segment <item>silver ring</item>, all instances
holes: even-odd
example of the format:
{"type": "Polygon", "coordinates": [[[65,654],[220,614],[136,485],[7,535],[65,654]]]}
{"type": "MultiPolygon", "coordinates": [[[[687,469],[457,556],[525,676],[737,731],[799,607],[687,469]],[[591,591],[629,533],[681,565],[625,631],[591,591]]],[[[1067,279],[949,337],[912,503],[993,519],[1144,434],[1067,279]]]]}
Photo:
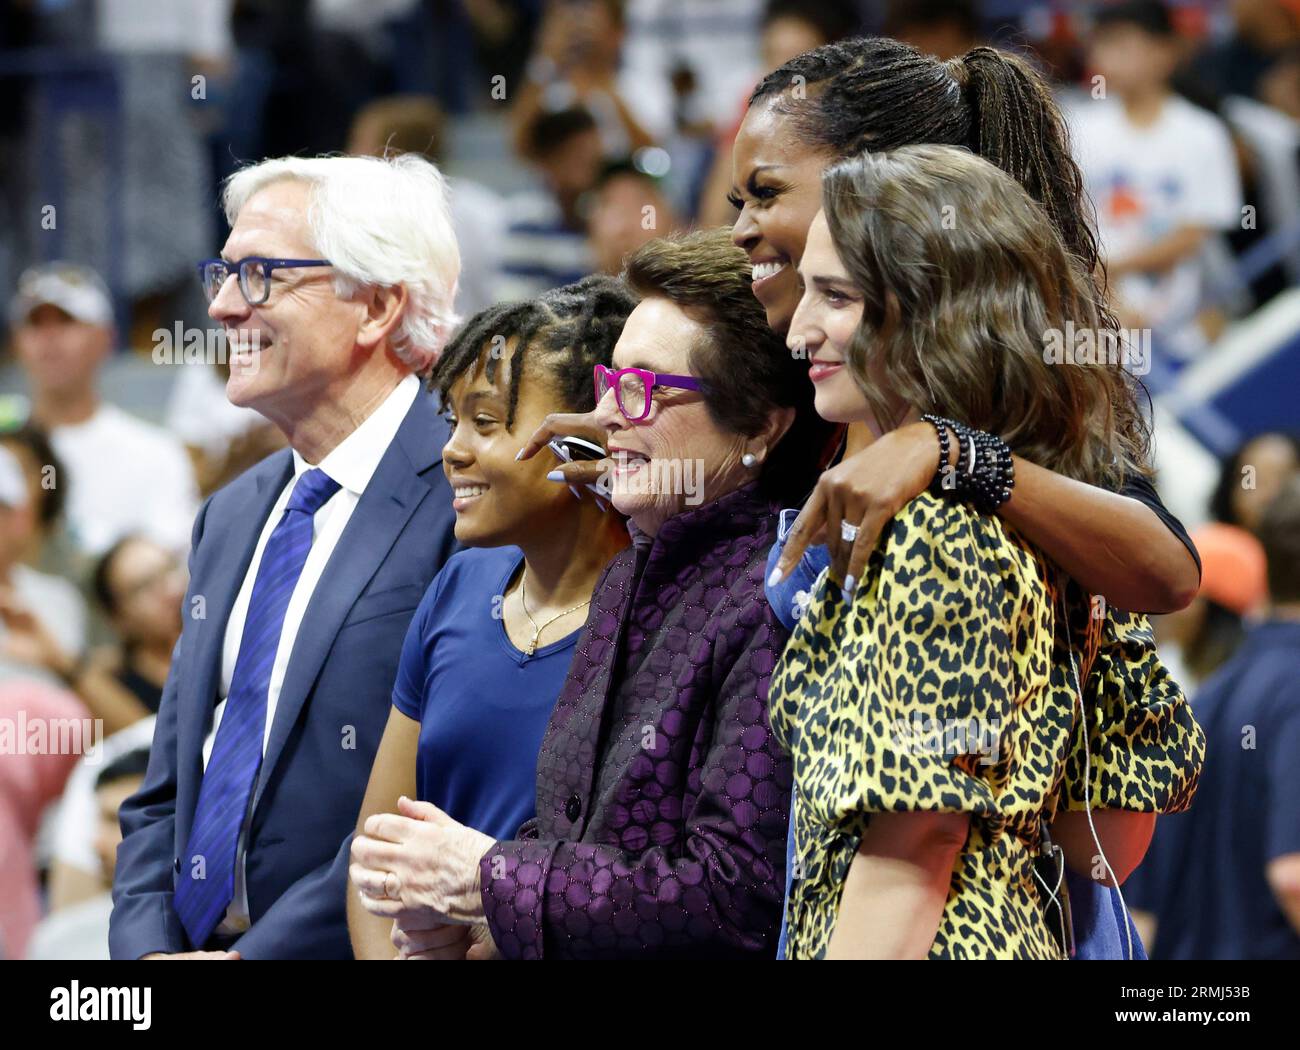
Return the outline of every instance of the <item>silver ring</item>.
{"type": "Polygon", "coordinates": [[[860,526],[852,524],[846,520],[841,522],[841,539],[845,542],[850,544],[855,542],[860,532],[860,526]]]}

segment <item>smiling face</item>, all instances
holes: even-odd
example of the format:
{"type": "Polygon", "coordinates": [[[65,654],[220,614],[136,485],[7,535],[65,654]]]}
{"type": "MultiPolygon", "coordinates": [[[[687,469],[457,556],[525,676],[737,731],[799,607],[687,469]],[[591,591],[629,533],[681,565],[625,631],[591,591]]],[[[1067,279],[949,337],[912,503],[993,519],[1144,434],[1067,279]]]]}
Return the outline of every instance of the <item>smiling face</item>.
{"type": "Polygon", "coordinates": [[[753,292],[766,311],[769,326],[779,334],[785,334],[800,298],[796,269],[803,254],[809,226],[821,205],[821,174],[832,158],[800,141],[794,134],[790,118],[773,109],[773,99],[764,99],[752,106],[743,120],[733,147],[733,173],[732,202],[742,210],[733,227],[733,241],[746,251],[753,266],[753,292]]]}
{"type": "MultiPolygon", "coordinates": [[[[611,503],[647,534],[654,535],[665,521],[688,508],[686,486],[672,481],[689,478],[696,480],[698,502],[709,502],[744,484],[751,472],[740,461],[748,446],[744,436],[723,431],[713,420],[699,391],[655,386],[649,416],[632,423],[618,410],[613,389],[606,392],[596,407],[596,421],[607,430],[607,448],[615,464],[611,480],[611,503]]],[[[707,328],[667,299],[651,297],[643,300],[630,314],[613,353],[612,369],[639,367],[658,373],[690,375],[690,349],[708,336],[707,328]]]]}
{"type": "Polygon", "coordinates": [[[847,364],[849,348],[863,316],[863,299],[847,273],[834,246],[824,214],[819,211],[812,223],[799,269],[804,289],[788,333],[788,346],[805,351],[810,363],[809,375],[815,386],[815,407],[821,418],[838,423],[871,422],[868,405],[847,364]]]}
{"type": "Polygon", "coordinates": [[[569,411],[554,386],[526,364],[511,427],[507,428],[510,360],[515,348],[512,339],[497,364],[494,382],[487,379],[481,358],[477,367],[466,371],[450,388],[448,401],[454,430],[443,451],[443,468],[454,495],[456,539],[469,546],[488,547],[515,545],[553,524],[557,526],[579,506],[566,486],[545,479],[558,464],[550,450],[519,463],[514,459],[522,444],[550,411],[569,411]]]}
{"type": "MultiPolygon", "coordinates": [[[[338,400],[362,362],[356,350],[356,337],[365,314],[364,302],[340,299],[334,292],[330,267],[275,270],[267,303],[251,308],[240,292],[238,280],[232,273],[208,308],[209,316],[223,326],[231,343],[231,372],[226,395],[236,405],[253,408],[281,426],[304,418],[321,401],[338,400]]],[[[281,180],[254,193],[240,211],[221,254],[229,263],[251,256],[309,259],[319,258],[306,220],[310,187],[300,180],[281,180]]]]}

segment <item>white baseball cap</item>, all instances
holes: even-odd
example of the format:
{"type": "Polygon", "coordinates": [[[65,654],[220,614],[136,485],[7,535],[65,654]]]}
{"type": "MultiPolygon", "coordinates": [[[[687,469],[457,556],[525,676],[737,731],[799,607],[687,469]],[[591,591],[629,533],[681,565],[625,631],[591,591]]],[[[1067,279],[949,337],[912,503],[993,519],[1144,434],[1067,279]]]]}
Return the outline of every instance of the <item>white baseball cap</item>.
{"type": "Polygon", "coordinates": [[[56,262],[29,268],[19,278],[17,291],[10,304],[10,322],[14,327],[25,323],[35,309],[42,305],[54,305],[78,321],[96,325],[111,325],[114,319],[111,298],[103,281],[94,270],[77,264],[56,262]]]}

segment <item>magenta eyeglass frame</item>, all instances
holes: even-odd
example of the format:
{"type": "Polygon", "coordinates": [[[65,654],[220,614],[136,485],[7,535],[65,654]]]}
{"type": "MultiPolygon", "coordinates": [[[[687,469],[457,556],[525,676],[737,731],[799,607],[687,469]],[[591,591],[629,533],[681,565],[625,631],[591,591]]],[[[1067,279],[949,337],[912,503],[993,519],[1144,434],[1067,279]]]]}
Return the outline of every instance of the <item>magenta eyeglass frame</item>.
{"type": "Polygon", "coordinates": [[[699,380],[690,376],[658,373],[642,368],[632,367],[616,370],[597,363],[593,374],[596,402],[600,402],[605,391],[613,388],[616,404],[621,414],[630,422],[640,421],[649,415],[654,387],[658,386],[699,391],[701,387],[699,380]],[[642,379],[645,395],[642,411],[637,415],[630,414],[622,403],[620,381],[623,374],[635,374],[642,379]]]}

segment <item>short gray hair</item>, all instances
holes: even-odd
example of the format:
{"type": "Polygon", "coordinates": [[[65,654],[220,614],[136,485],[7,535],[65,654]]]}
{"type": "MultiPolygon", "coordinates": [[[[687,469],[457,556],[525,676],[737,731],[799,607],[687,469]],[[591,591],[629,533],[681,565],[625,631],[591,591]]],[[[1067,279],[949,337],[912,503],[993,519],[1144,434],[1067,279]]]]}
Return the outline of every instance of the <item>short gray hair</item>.
{"type": "Polygon", "coordinates": [[[341,156],[269,159],[243,168],[227,178],[222,202],[228,221],[233,225],[241,209],[254,194],[277,180],[299,180],[311,186],[307,218],[316,249],[334,264],[336,293],[347,298],[364,286],[406,286],[409,302],[392,346],[397,356],[417,374],[430,370],[458,322],[453,308],[460,268],[460,256],[453,229],[446,182],[437,167],[419,155],[405,154],[386,158],[341,156]]]}

